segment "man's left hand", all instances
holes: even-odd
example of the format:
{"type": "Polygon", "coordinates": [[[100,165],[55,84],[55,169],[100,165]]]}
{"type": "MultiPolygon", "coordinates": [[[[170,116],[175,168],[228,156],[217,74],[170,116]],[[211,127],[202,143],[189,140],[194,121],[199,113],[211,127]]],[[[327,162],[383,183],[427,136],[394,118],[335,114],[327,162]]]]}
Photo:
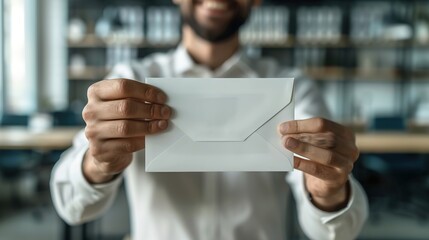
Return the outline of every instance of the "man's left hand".
{"type": "Polygon", "coordinates": [[[279,131],[282,136],[284,146],[289,150],[310,160],[295,156],[294,159],[294,168],[304,172],[306,189],[311,195],[313,204],[320,209],[326,211],[336,211],[347,206],[349,195],[348,177],[352,170],[353,166],[359,155],[359,151],[355,143],[355,135],[351,130],[337,123],[321,118],[312,118],[304,120],[296,120],[283,123],[279,125],[279,131]]]}

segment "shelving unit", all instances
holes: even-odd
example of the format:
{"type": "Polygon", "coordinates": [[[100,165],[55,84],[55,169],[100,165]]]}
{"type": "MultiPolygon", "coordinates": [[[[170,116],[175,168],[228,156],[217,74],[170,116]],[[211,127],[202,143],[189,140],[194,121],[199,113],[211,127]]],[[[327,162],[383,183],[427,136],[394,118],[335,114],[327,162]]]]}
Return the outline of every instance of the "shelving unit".
{"type": "MultiPolygon", "coordinates": [[[[255,42],[243,43],[243,45],[266,49],[276,49],[313,48],[335,49],[356,48],[403,48],[408,47],[407,43],[403,42],[386,41],[366,42],[362,42],[356,43],[344,38],[340,41],[336,42],[304,41],[298,41],[292,37],[282,42],[272,43],[255,42]]],[[[354,68],[349,68],[341,66],[323,66],[319,67],[308,67],[304,69],[305,73],[312,78],[318,80],[342,80],[346,71],[356,79],[380,80],[381,79],[396,80],[400,78],[401,74],[400,70],[388,68],[366,71],[354,68]]],[[[120,45],[124,45],[130,48],[141,49],[170,49],[176,47],[178,42],[155,44],[143,41],[133,42],[119,42],[112,40],[103,40],[93,35],[87,35],[82,41],[76,42],[68,41],[68,49],[104,49],[113,46],[120,45]]],[[[75,74],[71,71],[69,71],[70,80],[94,80],[104,76],[108,72],[107,68],[103,67],[87,66],[84,72],[80,74],[75,74]]],[[[412,74],[414,78],[429,78],[429,71],[419,70],[413,70],[412,74]]],[[[429,43],[420,43],[416,45],[420,48],[429,48],[429,43]]]]}
{"type": "MultiPolygon", "coordinates": [[[[245,41],[243,45],[259,50],[261,56],[272,56],[276,58],[287,67],[298,67],[308,76],[318,82],[322,88],[334,84],[335,93],[336,97],[329,102],[341,103],[336,109],[335,117],[345,122],[353,121],[353,116],[358,99],[353,98],[355,88],[368,83],[393,85],[395,94],[394,111],[408,117],[407,109],[413,102],[415,98],[409,92],[411,80],[425,84],[429,82],[429,71],[424,68],[414,68],[412,64],[412,51],[416,49],[424,51],[429,49],[429,38],[425,40],[417,39],[415,35],[405,40],[391,40],[380,38],[354,39],[352,32],[352,11],[362,3],[373,5],[374,1],[353,0],[355,1],[319,1],[315,3],[311,1],[292,1],[285,3],[281,1],[264,1],[264,7],[277,6],[286,7],[289,18],[285,25],[288,35],[272,42],[266,41],[245,41]],[[327,6],[341,11],[341,34],[333,40],[306,40],[299,36],[298,17],[299,9],[306,8],[312,10],[318,7],[323,8],[327,6]],[[383,54],[389,54],[394,57],[387,57],[389,63],[385,64],[378,59],[368,63],[365,58],[379,58],[383,54]],[[315,64],[307,61],[316,53],[320,55],[315,64]],[[304,55],[301,60],[304,64],[300,63],[296,55],[300,53],[304,55]]],[[[70,57],[76,54],[86,56],[85,68],[78,71],[73,71],[73,66],[69,66],[69,77],[71,89],[70,101],[79,100],[85,102],[86,93],[82,89],[90,84],[103,78],[109,71],[111,67],[106,64],[108,57],[107,49],[124,47],[133,52],[137,58],[141,58],[153,52],[166,51],[173,48],[177,45],[177,41],[159,43],[155,44],[149,41],[146,33],[143,39],[130,41],[113,38],[99,38],[95,32],[96,24],[106,6],[136,6],[146,9],[152,6],[173,7],[171,1],[136,1],[132,0],[122,1],[110,0],[106,2],[96,1],[87,4],[89,8],[85,8],[85,2],[80,0],[70,0],[70,18],[82,17],[87,22],[87,34],[79,41],[68,41],[68,48],[70,57]]],[[[413,1],[397,1],[377,1],[397,12],[414,26],[415,22],[419,15],[417,11],[426,2],[417,0],[413,1]]],[[[148,24],[146,20],[144,26],[146,30],[148,24]]]]}
{"type": "MultiPolygon", "coordinates": [[[[290,37],[283,42],[272,43],[254,42],[243,43],[244,46],[250,46],[265,49],[275,49],[282,50],[286,49],[303,48],[334,49],[372,49],[387,48],[402,49],[409,48],[411,45],[420,48],[429,49],[429,43],[411,43],[392,41],[354,42],[344,38],[339,42],[302,41],[298,41],[292,37],[290,37]]],[[[382,80],[382,79],[395,80],[401,78],[401,71],[397,69],[386,68],[369,71],[361,70],[357,68],[349,68],[342,66],[322,66],[318,67],[308,67],[303,71],[316,80],[344,80],[345,71],[355,79],[382,80]]],[[[174,48],[179,42],[155,44],[143,41],[133,42],[120,42],[112,40],[103,40],[92,34],[87,36],[81,41],[78,42],[68,41],[68,48],[76,50],[95,49],[106,49],[106,48],[124,45],[130,48],[141,49],[158,49],[162,50],[174,48]]],[[[94,80],[105,74],[109,70],[104,67],[87,66],[83,74],[74,74],[70,71],[70,80],[94,80]]],[[[429,78],[429,70],[412,70],[411,74],[413,79],[422,79],[429,78]]]]}

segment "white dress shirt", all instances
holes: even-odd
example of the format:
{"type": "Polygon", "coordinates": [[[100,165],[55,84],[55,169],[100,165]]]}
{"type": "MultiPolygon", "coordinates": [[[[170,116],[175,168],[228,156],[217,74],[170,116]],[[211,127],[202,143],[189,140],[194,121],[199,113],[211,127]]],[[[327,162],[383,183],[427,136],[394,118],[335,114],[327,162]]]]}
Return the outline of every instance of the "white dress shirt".
{"type": "MultiPolygon", "coordinates": [[[[133,240],[161,240],[165,239],[192,240],[250,240],[254,239],[263,240],[286,239],[286,219],[291,210],[286,208],[290,186],[296,200],[300,224],[305,234],[312,239],[354,239],[358,234],[367,216],[367,201],[362,187],[350,176],[351,196],[347,207],[337,212],[323,212],[310,203],[304,184],[303,173],[297,170],[289,173],[253,172],[185,173],[145,173],[144,150],[134,154],[134,160],[124,173],[108,184],[92,185],[85,180],[82,171],[82,159],[89,146],[83,132],[76,136],[72,147],[65,152],[54,168],[51,179],[51,188],[54,204],[60,216],[69,224],[77,224],[97,218],[110,207],[124,176],[131,215],[131,234],[133,240]]],[[[299,72],[283,70],[275,61],[268,59],[251,59],[238,52],[215,71],[194,63],[182,45],[167,53],[154,54],[136,63],[116,66],[109,78],[119,77],[142,80],[146,77],[233,77],[253,78],[262,77],[296,77],[295,87],[296,119],[302,119],[316,116],[329,117],[319,91],[313,82],[300,77],[299,72]]]]}

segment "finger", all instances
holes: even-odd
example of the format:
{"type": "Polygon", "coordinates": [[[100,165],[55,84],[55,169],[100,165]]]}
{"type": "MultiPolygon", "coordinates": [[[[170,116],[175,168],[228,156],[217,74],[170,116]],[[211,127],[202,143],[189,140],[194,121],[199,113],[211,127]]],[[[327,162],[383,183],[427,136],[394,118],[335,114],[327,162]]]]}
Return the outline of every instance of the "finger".
{"type": "Polygon", "coordinates": [[[300,120],[296,120],[285,122],[279,125],[279,132],[283,135],[288,134],[311,133],[318,133],[330,131],[342,136],[350,138],[350,130],[343,126],[332,121],[326,119],[320,118],[312,118],[310,119],[300,120]]]}
{"type": "Polygon", "coordinates": [[[334,151],[341,156],[342,156],[347,159],[353,160],[355,162],[358,158],[360,154],[360,152],[356,145],[354,141],[352,141],[349,139],[345,139],[341,137],[337,137],[337,141],[334,151]]]}
{"type": "Polygon", "coordinates": [[[112,79],[100,81],[90,86],[88,90],[88,98],[94,98],[102,100],[114,100],[128,98],[134,98],[139,100],[148,102],[161,104],[165,103],[167,98],[166,94],[159,89],[153,86],[133,80],[125,79],[112,79]]]}
{"type": "Polygon", "coordinates": [[[149,134],[153,134],[161,131],[166,129],[169,123],[165,120],[142,121],[130,120],[116,120],[114,121],[104,121],[98,122],[92,125],[87,125],[85,132],[87,139],[104,139],[123,138],[127,138],[142,137],[149,134]]]}
{"type": "Polygon", "coordinates": [[[171,110],[167,105],[151,104],[145,103],[131,99],[123,99],[119,100],[116,100],[98,103],[97,110],[91,110],[90,104],[85,110],[84,118],[88,119],[92,117],[101,120],[108,120],[131,119],[169,119],[171,115],[171,110]]]}
{"type": "Polygon", "coordinates": [[[312,160],[320,164],[332,167],[343,168],[348,167],[348,162],[351,161],[344,158],[344,157],[331,150],[320,148],[312,145],[308,143],[302,142],[298,140],[291,137],[284,138],[284,146],[289,150],[295,153],[312,160]]]}
{"type": "Polygon", "coordinates": [[[317,147],[328,149],[333,148],[335,148],[337,143],[336,138],[334,134],[330,132],[325,132],[327,133],[310,133],[292,134],[288,134],[283,136],[283,138],[291,137],[295,139],[298,139],[299,141],[307,143],[317,147]]]}
{"type": "Polygon", "coordinates": [[[309,174],[315,177],[320,179],[329,181],[333,181],[337,180],[340,174],[333,168],[308,160],[295,156],[294,159],[294,168],[300,170],[305,173],[309,174]]]}
{"type": "Polygon", "coordinates": [[[331,132],[327,132],[323,133],[311,133],[291,134],[287,134],[282,137],[284,142],[288,136],[298,140],[312,145],[321,148],[334,150],[336,153],[344,157],[344,158],[356,161],[359,156],[359,151],[357,147],[354,142],[349,139],[344,139],[346,138],[340,136],[336,136],[331,132]]]}
{"type": "Polygon", "coordinates": [[[92,144],[90,147],[91,154],[99,159],[105,159],[110,160],[110,156],[112,152],[126,154],[135,152],[144,148],[145,146],[145,137],[134,137],[136,138],[118,139],[109,139],[98,141],[96,140],[97,144],[92,144]]]}

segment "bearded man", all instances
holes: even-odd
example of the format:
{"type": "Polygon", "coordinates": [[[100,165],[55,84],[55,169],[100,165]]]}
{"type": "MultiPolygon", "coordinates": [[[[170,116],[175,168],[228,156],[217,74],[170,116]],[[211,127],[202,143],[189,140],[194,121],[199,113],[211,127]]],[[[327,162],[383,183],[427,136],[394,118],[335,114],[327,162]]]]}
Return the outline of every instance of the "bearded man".
{"type": "Polygon", "coordinates": [[[53,170],[51,181],[51,189],[55,207],[61,217],[70,224],[78,224],[95,219],[104,213],[111,206],[124,177],[131,218],[131,237],[135,240],[187,240],[286,239],[286,217],[292,212],[286,207],[290,191],[294,194],[300,225],[306,235],[312,239],[355,239],[369,213],[365,193],[351,175],[352,168],[359,155],[353,132],[342,125],[329,120],[329,114],[319,91],[313,82],[305,78],[297,71],[283,68],[273,59],[254,59],[246,57],[241,50],[238,31],[248,18],[252,8],[260,5],[261,0],[173,0],[180,9],[183,21],[181,43],[171,52],[154,54],[130,64],[116,66],[107,78],[92,85],[88,90],[88,102],[82,113],[87,127],[75,137],[73,146],[65,152],[53,170]],[[161,90],[143,82],[146,77],[170,78],[173,82],[175,77],[242,78],[295,77],[295,120],[284,122],[276,130],[285,148],[300,156],[294,156],[294,171],[286,174],[269,172],[151,173],[145,172],[144,148],[146,135],[161,134],[168,126],[172,111],[166,104],[167,95],[161,90]]]}

